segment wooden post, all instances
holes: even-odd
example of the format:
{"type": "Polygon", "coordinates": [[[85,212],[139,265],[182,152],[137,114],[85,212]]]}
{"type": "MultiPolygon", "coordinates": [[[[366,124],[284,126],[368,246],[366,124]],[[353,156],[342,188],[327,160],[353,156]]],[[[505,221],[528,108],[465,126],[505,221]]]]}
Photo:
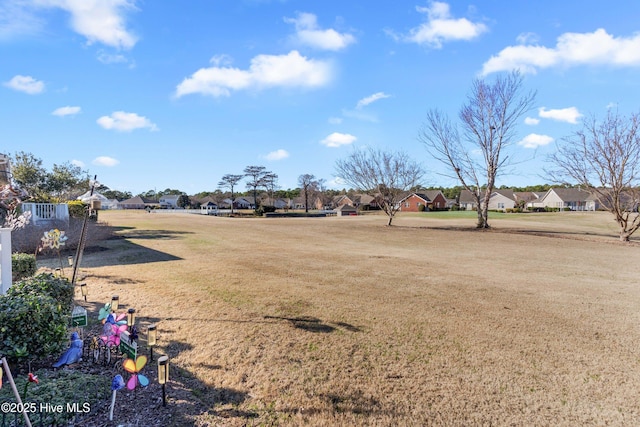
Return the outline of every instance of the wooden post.
{"type": "Polygon", "coordinates": [[[29,427],[33,427],[27,413],[27,408],[23,404],[20,396],[18,392],[13,378],[8,364],[4,356],[1,361],[8,378],[17,401],[19,407],[23,408],[23,415],[25,420],[25,424],[29,427]]]}
{"type": "Polygon", "coordinates": [[[11,255],[12,251],[11,242],[11,228],[0,228],[0,266],[1,264],[0,273],[0,293],[4,295],[12,285],[12,260],[11,255]]]}

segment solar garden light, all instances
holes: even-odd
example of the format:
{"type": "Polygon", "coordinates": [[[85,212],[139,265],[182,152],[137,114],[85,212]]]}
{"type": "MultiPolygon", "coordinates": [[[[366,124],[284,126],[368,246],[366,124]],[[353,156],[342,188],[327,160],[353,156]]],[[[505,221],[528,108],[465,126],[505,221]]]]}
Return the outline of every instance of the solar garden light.
{"type": "Polygon", "coordinates": [[[87,300],[87,292],[88,294],[87,284],[85,283],[81,283],[80,285],[81,294],[84,298],[85,303],[87,300]]]}
{"type": "Polygon", "coordinates": [[[169,360],[168,356],[161,356],[158,360],[158,381],[162,386],[162,394],[163,406],[166,406],[166,391],[165,389],[166,383],[169,379],[169,360]]]}
{"type": "Polygon", "coordinates": [[[156,345],[157,341],[157,326],[156,324],[152,324],[148,326],[147,333],[147,342],[150,349],[150,360],[153,361],[153,347],[156,345]]]}
{"type": "Polygon", "coordinates": [[[133,308],[129,308],[127,314],[127,325],[128,323],[129,327],[133,327],[135,323],[136,318],[135,314],[136,310],[133,308]]]}
{"type": "Polygon", "coordinates": [[[113,295],[111,301],[111,311],[114,312],[118,309],[119,303],[119,296],[117,295],[113,295]]]}
{"type": "Polygon", "coordinates": [[[73,256],[68,256],[67,258],[69,266],[73,266],[74,262],[74,260],[73,256]]]}

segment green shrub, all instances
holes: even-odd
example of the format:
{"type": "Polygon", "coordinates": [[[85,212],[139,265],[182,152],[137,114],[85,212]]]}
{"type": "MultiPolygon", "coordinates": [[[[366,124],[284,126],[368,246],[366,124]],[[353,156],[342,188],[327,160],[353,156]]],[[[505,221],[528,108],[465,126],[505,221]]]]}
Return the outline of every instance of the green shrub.
{"type": "Polygon", "coordinates": [[[18,253],[12,255],[12,275],[13,281],[17,281],[27,277],[33,276],[36,271],[36,258],[34,254],[18,253]]]}
{"type": "Polygon", "coordinates": [[[9,296],[17,297],[21,295],[42,295],[51,297],[61,309],[63,314],[70,315],[74,294],[74,288],[67,278],[57,277],[50,273],[43,273],[36,276],[31,277],[18,282],[8,289],[7,294],[9,296]]]}
{"type": "Polygon", "coordinates": [[[259,208],[254,211],[255,215],[260,216],[264,215],[266,213],[271,213],[276,211],[276,210],[275,206],[260,206],[259,208]]]}
{"type": "Polygon", "coordinates": [[[67,345],[68,340],[67,335],[68,315],[59,303],[49,295],[32,293],[8,293],[0,296],[0,354],[5,355],[11,362],[22,362],[30,359],[46,357],[60,353],[67,345]]]}
{"type": "Polygon", "coordinates": [[[67,202],[69,212],[69,216],[72,218],[84,218],[86,210],[88,205],[82,202],[83,201],[76,200],[78,201],[71,201],[67,202]]]}
{"type": "Polygon", "coordinates": [[[418,211],[420,212],[424,212],[426,209],[425,205],[421,204],[418,204],[418,211]]]}

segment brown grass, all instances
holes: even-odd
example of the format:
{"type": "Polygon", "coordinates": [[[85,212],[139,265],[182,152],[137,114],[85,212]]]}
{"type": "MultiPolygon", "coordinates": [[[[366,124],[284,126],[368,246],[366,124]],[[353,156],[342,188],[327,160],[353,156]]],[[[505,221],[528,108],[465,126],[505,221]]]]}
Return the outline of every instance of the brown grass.
{"type": "Polygon", "coordinates": [[[89,288],[89,304],[95,309],[119,293],[121,302],[137,309],[143,325],[159,321],[160,351],[169,355],[175,368],[169,392],[175,425],[461,425],[640,425],[640,404],[636,396],[640,379],[639,334],[640,312],[640,246],[616,244],[616,231],[605,214],[542,214],[538,216],[502,216],[493,221],[494,232],[473,232],[474,218],[440,219],[424,214],[398,217],[390,229],[380,216],[335,218],[247,219],[133,212],[101,212],[101,219],[118,228],[119,238],[103,243],[109,250],[85,255],[83,269],[89,288]]]}

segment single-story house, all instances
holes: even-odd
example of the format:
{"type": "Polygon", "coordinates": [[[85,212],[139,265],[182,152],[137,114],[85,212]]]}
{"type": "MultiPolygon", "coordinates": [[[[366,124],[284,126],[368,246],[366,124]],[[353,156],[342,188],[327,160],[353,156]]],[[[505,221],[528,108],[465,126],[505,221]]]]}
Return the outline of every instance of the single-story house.
{"type": "Polygon", "coordinates": [[[178,203],[177,203],[180,196],[181,195],[170,194],[166,194],[168,195],[164,195],[160,196],[159,201],[160,207],[163,208],[170,209],[174,209],[178,207],[178,203]]]}
{"type": "Polygon", "coordinates": [[[422,209],[425,211],[446,209],[447,204],[447,200],[440,190],[429,190],[422,192],[413,192],[401,199],[399,203],[400,205],[400,210],[404,212],[418,212],[422,209]],[[424,208],[420,208],[420,206],[424,206],[424,208]]]}
{"type": "Polygon", "coordinates": [[[143,209],[148,208],[159,207],[159,203],[157,201],[148,199],[144,199],[140,196],[135,196],[135,197],[119,202],[119,208],[124,209],[143,209]]]}
{"type": "Polygon", "coordinates": [[[336,215],[340,217],[341,216],[350,216],[357,215],[357,209],[354,207],[350,205],[345,204],[345,205],[338,206],[338,207],[334,209],[336,211],[336,215]]]}
{"type": "Polygon", "coordinates": [[[230,209],[232,204],[234,209],[250,209],[254,207],[253,203],[246,199],[247,198],[240,197],[233,199],[233,201],[229,198],[224,199],[219,205],[220,208],[230,209]]]}
{"type": "Polygon", "coordinates": [[[476,200],[473,195],[469,190],[463,189],[458,199],[458,202],[460,210],[477,210],[477,204],[476,200]]]}
{"type": "Polygon", "coordinates": [[[523,203],[525,209],[531,209],[535,208],[544,207],[542,203],[542,199],[546,193],[544,192],[514,192],[516,203],[516,207],[519,203],[523,203]]]}
{"type": "MultiPolygon", "coordinates": [[[[544,207],[555,208],[562,210],[569,209],[573,211],[583,211],[588,210],[587,205],[595,210],[595,204],[586,202],[591,197],[591,192],[578,188],[550,188],[543,197],[541,202],[544,207]]],[[[593,198],[589,201],[593,203],[593,198]]]]}
{"type": "Polygon", "coordinates": [[[497,210],[504,211],[507,209],[514,209],[516,201],[513,190],[509,189],[502,189],[498,190],[494,190],[491,194],[489,199],[488,210],[497,210]]]}

